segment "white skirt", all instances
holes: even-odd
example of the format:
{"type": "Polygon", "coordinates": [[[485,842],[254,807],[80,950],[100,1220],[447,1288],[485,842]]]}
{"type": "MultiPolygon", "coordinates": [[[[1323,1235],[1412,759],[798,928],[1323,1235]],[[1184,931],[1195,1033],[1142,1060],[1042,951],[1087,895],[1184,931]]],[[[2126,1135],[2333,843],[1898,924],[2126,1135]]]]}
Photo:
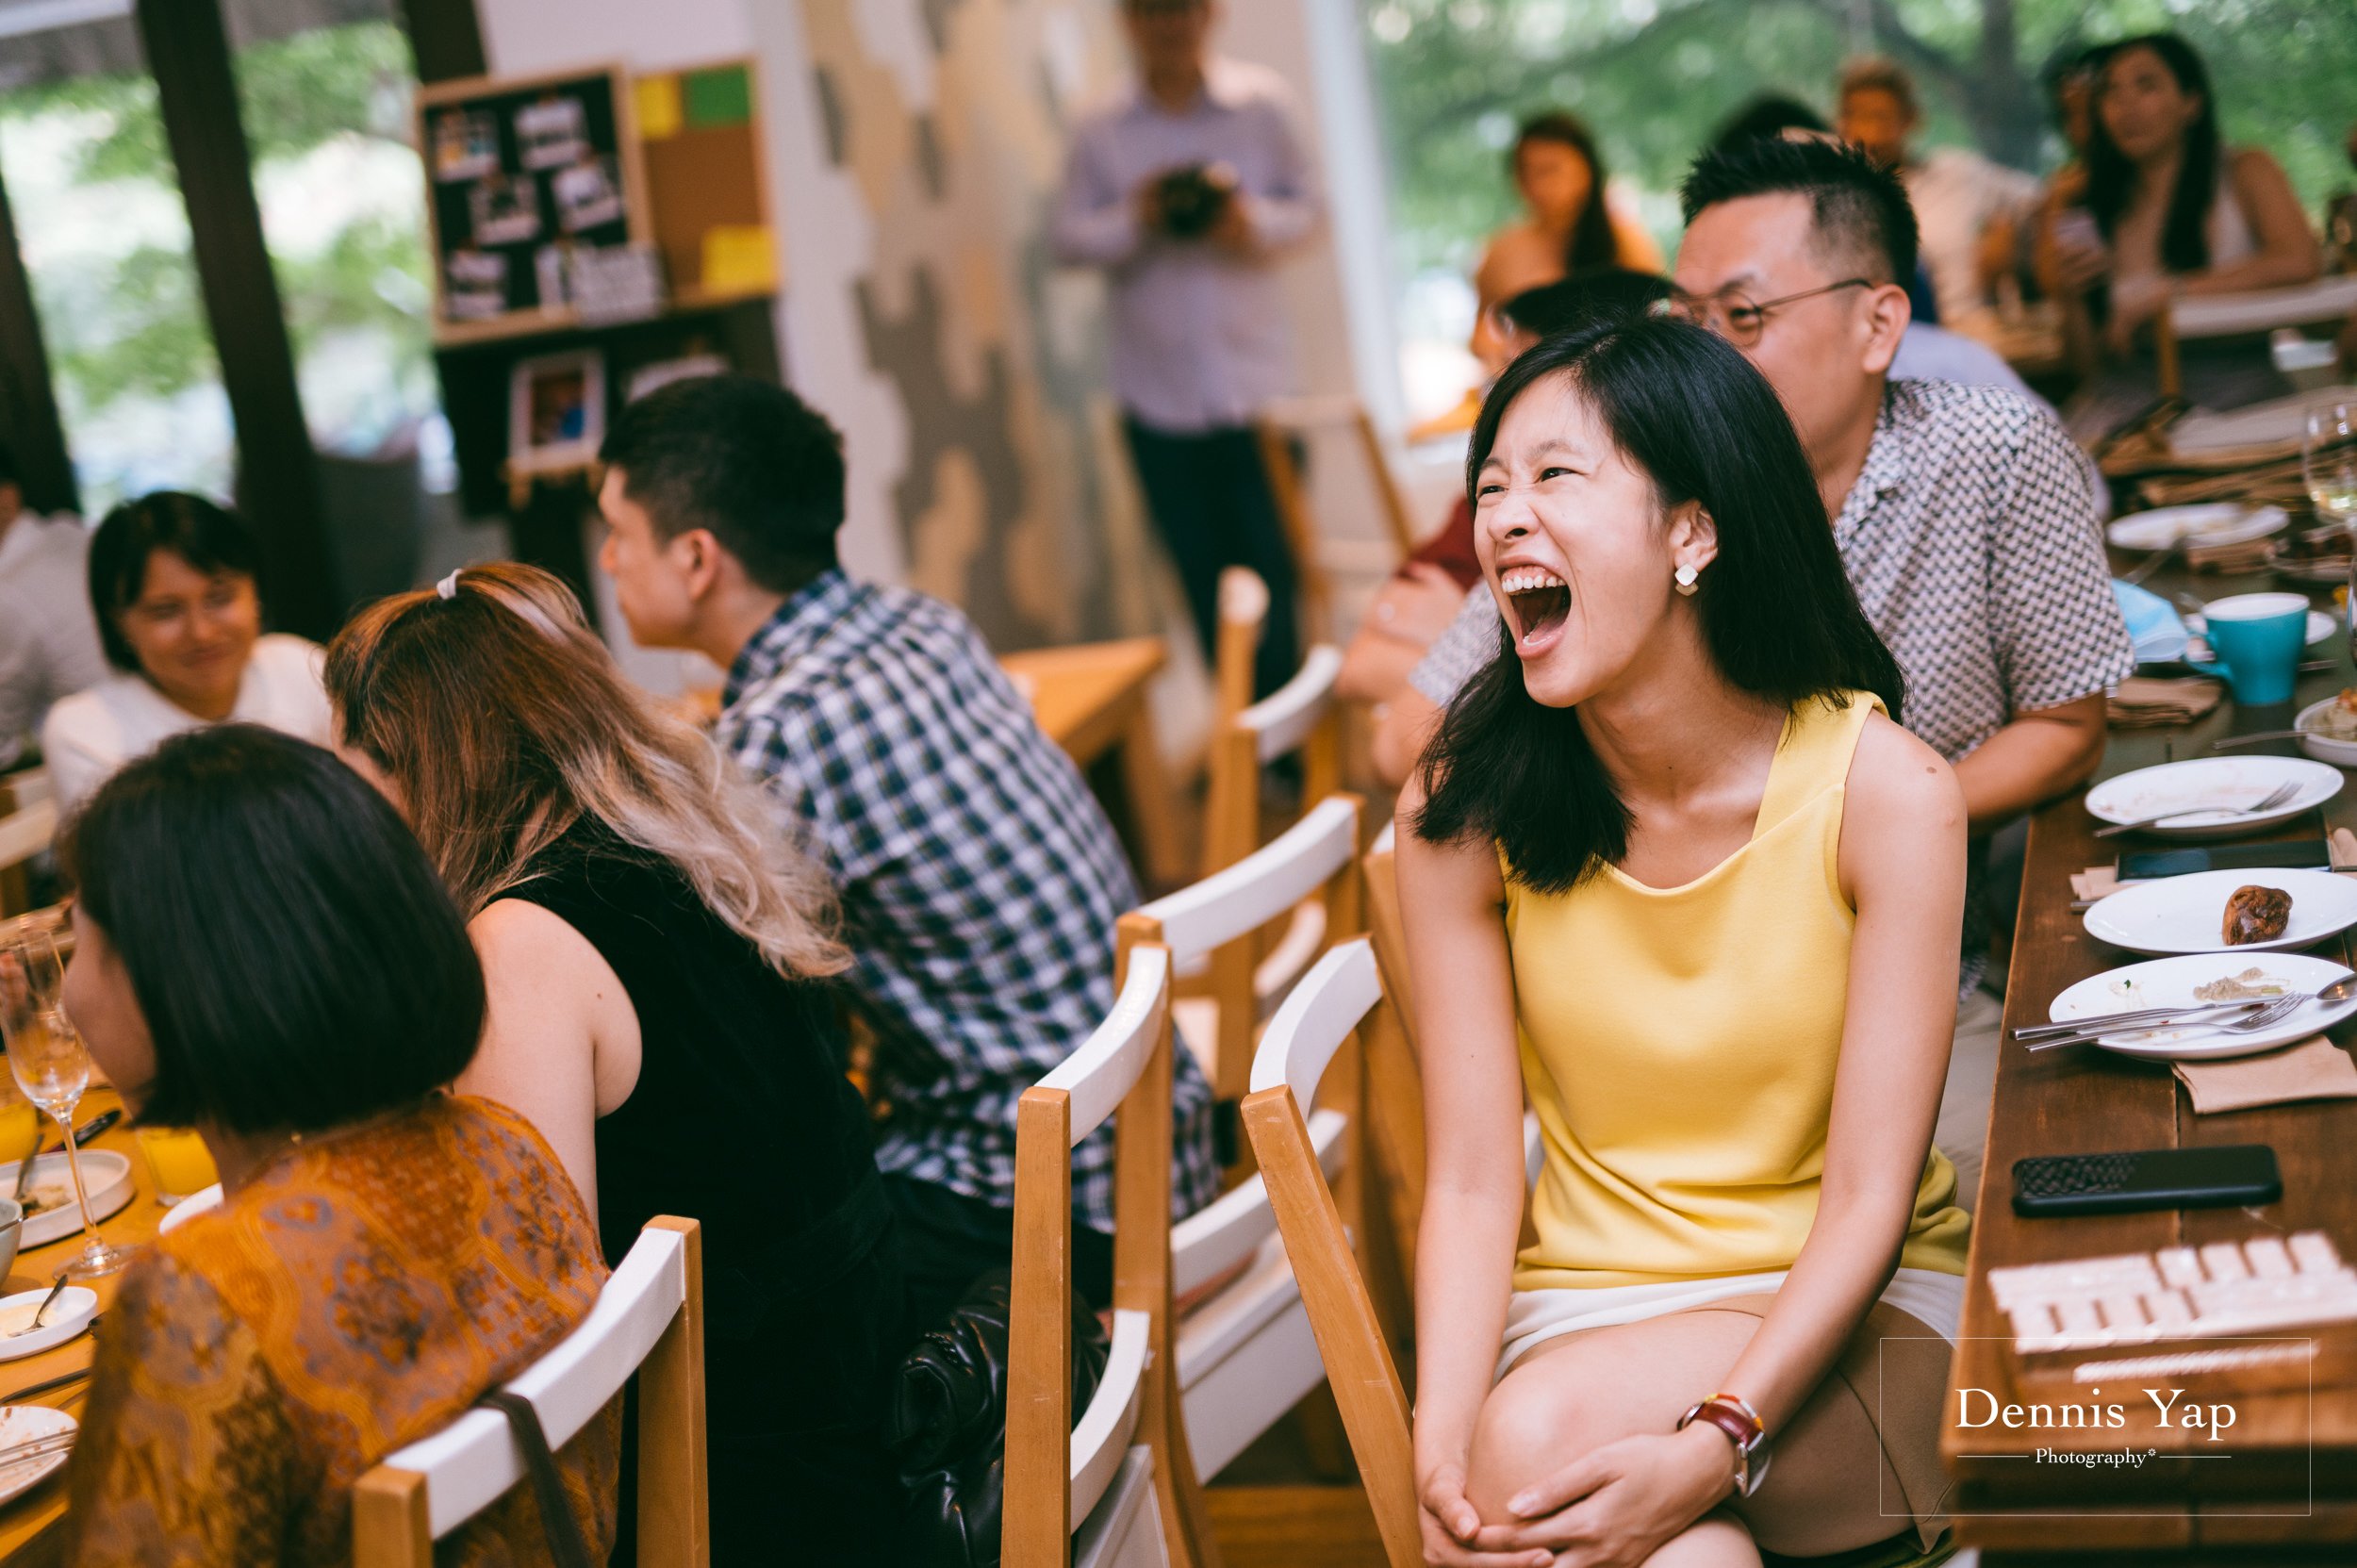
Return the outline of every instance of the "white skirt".
{"type": "MultiPolygon", "coordinates": [[[[1789,1274],[1787,1270],[1707,1279],[1607,1287],[1551,1289],[1514,1293],[1510,1300],[1503,1347],[1492,1379],[1499,1378],[1533,1346],[1563,1333],[1640,1321],[1726,1298],[1776,1292],[1789,1274]]],[[[1880,1300],[1924,1323],[1953,1344],[1959,1331],[1965,1291],[1964,1276],[1901,1266],[1880,1295],[1880,1300]]]]}

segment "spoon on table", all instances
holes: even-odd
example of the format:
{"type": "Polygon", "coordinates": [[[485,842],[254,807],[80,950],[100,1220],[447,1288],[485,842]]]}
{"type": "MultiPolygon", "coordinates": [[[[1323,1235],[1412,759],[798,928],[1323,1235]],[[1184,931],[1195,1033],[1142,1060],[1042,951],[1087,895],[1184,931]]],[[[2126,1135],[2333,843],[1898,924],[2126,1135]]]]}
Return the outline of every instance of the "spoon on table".
{"type": "Polygon", "coordinates": [[[65,1270],[60,1269],[56,1276],[52,1290],[43,1299],[28,1324],[21,1329],[9,1330],[6,1337],[18,1337],[37,1331],[42,1327],[42,1319],[47,1312],[66,1288],[69,1276],[65,1270]]]}

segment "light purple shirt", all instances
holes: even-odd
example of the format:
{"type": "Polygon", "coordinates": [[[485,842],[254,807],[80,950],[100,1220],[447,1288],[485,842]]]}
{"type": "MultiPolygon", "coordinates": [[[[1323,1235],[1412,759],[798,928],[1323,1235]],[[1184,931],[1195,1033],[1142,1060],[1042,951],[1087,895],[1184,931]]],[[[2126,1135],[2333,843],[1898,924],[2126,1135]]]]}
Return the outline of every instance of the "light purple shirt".
{"type": "Polygon", "coordinates": [[[1135,85],[1108,107],[1086,115],[1075,128],[1066,176],[1052,226],[1052,243],[1060,261],[1106,269],[1111,286],[1111,372],[1114,395],[1127,412],[1155,430],[1182,434],[1245,424],[1267,403],[1291,389],[1291,358],[1277,256],[1312,233],[1322,215],[1314,176],[1294,128],[1289,95],[1281,78],[1253,64],[1212,59],[1202,96],[1185,112],[1169,112],[1135,85]],[[1142,231],[1137,215],[1137,190],[1149,180],[1182,166],[1225,162],[1235,171],[1254,239],[1252,254],[1240,256],[1208,239],[1178,240],[1142,231]]]}

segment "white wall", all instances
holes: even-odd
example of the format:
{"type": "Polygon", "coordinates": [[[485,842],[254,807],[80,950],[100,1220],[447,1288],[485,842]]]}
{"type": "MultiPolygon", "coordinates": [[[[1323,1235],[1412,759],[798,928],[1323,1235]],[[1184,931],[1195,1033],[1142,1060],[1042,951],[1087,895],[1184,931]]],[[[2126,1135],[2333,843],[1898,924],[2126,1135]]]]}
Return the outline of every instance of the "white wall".
{"type": "Polygon", "coordinates": [[[752,47],[746,0],[476,0],[489,70],[496,74],[522,74],[618,59],[632,71],[661,71],[748,55],[752,47]]]}

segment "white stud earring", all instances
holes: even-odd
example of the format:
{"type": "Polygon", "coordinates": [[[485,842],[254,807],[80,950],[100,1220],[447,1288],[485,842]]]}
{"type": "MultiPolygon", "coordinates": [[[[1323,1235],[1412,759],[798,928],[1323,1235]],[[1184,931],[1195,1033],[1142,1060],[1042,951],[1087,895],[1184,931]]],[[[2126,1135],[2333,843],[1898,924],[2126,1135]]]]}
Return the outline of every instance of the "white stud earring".
{"type": "Polygon", "coordinates": [[[1691,597],[1697,590],[1697,570],[1691,564],[1678,566],[1673,574],[1675,589],[1682,596],[1691,597]]]}

